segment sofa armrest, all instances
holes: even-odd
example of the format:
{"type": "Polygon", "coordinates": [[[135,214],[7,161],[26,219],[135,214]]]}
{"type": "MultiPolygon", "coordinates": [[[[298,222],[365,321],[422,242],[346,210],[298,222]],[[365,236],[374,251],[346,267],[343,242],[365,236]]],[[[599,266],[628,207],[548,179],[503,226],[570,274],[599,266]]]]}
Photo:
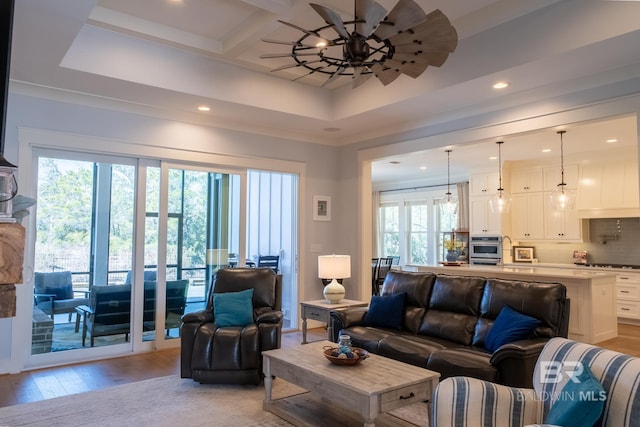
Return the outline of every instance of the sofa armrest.
{"type": "Polygon", "coordinates": [[[510,387],[468,377],[451,377],[440,382],[433,394],[430,427],[490,427],[497,426],[512,427],[538,423],[542,421],[543,413],[543,401],[537,398],[533,389],[510,387]]]}
{"type": "Polygon", "coordinates": [[[538,358],[549,338],[536,338],[532,339],[522,340],[512,342],[499,347],[493,354],[489,362],[498,369],[499,382],[510,386],[531,388],[535,366],[538,358]]]}
{"type": "Polygon", "coordinates": [[[201,324],[213,322],[213,314],[211,310],[198,310],[200,311],[191,312],[183,315],[181,319],[184,324],[193,323],[201,324]]]}
{"type": "Polygon", "coordinates": [[[334,336],[329,338],[334,342],[338,342],[338,336],[341,330],[353,326],[364,325],[364,317],[369,307],[347,307],[349,308],[330,310],[330,319],[334,336]]]}
{"type": "Polygon", "coordinates": [[[262,314],[256,318],[256,324],[276,324],[280,323],[283,319],[283,312],[274,310],[262,314]]]}

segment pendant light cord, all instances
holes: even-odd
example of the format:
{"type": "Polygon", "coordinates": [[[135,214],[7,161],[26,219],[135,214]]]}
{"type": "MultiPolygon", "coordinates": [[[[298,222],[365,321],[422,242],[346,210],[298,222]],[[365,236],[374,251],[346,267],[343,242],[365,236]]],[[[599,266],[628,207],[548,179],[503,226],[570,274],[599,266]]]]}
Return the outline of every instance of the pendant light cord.
{"type": "Polygon", "coordinates": [[[448,201],[450,201],[451,196],[450,187],[450,154],[452,150],[446,150],[447,154],[447,193],[446,193],[448,201]]]}
{"type": "Polygon", "coordinates": [[[563,130],[556,132],[561,135],[560,136],[561,148],[561,183],[557,186],[561,186],[561,190],[564,191],[564,186],[565,188],[566,184],[564,180],[564,161],[563,140],[563,134],[567,131],[563,130]]]}
{"type": "Polygon", "coordinates": [[[503,141],[499,141],[495,143],[497,143],[499,148],[499,154],[498,159],[499,167],[498,165],[499,173],[499,186],[498,191],[500,195],[501,197],[504,190],[502,187],[502,181],[501,168],[502,164],[501,155],[501,146],[503,143],[503,141]]]}

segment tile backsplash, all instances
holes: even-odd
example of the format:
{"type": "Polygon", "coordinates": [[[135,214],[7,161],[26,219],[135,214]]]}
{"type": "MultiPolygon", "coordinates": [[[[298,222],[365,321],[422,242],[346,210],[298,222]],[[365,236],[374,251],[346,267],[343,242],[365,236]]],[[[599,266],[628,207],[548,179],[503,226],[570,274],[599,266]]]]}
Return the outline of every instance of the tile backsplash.
{"type": "MultiPolygon", "coordinates": [[[[573,264],[573,250],[587,250],[589,255],[588,260],[591,263],[635,265],[640,265],[640,218],[621,218],[619,219],[592,219],[588,221],[590,237],[590,241],[581,243],[567,243],[563,242],[553,243],[544,243],[536,242],[531,244],[535,249],[535,257],[542,263],[552,263],[573,264]],[[618,236],[616,241],[612,236],[618,236]]],[[[524,241],[522,245],[529,246],[524,241]]]]}

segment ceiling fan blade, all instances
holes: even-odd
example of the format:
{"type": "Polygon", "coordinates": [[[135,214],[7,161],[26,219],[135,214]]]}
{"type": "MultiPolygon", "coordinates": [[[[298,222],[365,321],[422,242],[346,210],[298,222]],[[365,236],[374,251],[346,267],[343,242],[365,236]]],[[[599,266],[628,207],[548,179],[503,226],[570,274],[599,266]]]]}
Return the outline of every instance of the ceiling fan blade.
{"type": "Polygon", "coordinates": [[[281,20],[277,20],[277,22],[279,22],[285,25],[289,26],[302,32],[306,34],[320,38],[322,38],[317,32],[308,30],[294,24],[281,20]]]}
{"type": "Polygon", "coordinates": [[[434,66],[439,67],[445,62],[448,57],[449,53],[447,52],[425,52],[421,51],[413,52],[402,52],[396,51],[394,54],[392,59],[402,62],[412,62],[434,66]]]}
{"type": "Polygon", "coordinates": [[[458,37],[457,33],[446,16],[441,11],[437,10],[427,15],[427,20],[423,23],[411,28],[400,34],[388,38],[394,46],[410,44],[418,45],[422,46],[422,50],[441,51],[453,52],[457,46],[458,37]]]}
{"type": "Polygon", "coordinates": [[[322,62],[322,60],[317,60],[315,61],[303,61],[299,63],[298,62],[291,64],[286,65],[272,69],[271,68],[270,72],[274,72],[283,70],[302,66],[315,63],[322,62]]]}
{"type": "Polygon", "coordinates": [[[317,48],[317,46],[311,45],[306,45],[302,43],[293,41],[282,41],[273,39],[263,38],[262,41],[268,43],[286,45],[299,47],[306,48],[317,48]]]}
{"type": "Polygon", "coordinates": [[[369,72],[370,73],[362,73],[365,69],[365,67],[357,67],[355,68],[354,69],[354,74],[353,78],[352,87],[354,89],[365,83],[367,81],[373,76],[373,73],[369,72]]]}
{"type": "MultiPolygon", "coordinates": [[[[294,57],[292,53],[288,53],[284,54],[266,54],[260,55],[261,60],[262,59],[277,58],[290,57],[294,57]]],[[[296,53],[295,57],[304,56],[316,56],[319,54],[317,53],[296,53]]]]}
{"type": "Polygon", "coordinates": [[[362,20],[365,22],[356,22],[356,32],[365,38],[370,36],[387,14],[386,9],[374,0],[356,0],[356,20],[362,20]]]}
{"type": "Polygon", "coordinates": [[[313,74],[326,68],[330,66],[329,65],[325,65],[325,66],[320,67],[312,70],[307,73],[292,80],[292,81],[296,81],[301,79],[312,74],[313,74]]]}
{"type": "Polygon", "coordinates": [[[384,67],[381,63],[375,63],[370,67],[373,72],[380,82],[385,86],[389,84],[395,80],[401,73],[394,69],[384,67]]]}
{"type": "Polygon", "coordinates": [[[401,32],[409,29],[421,23],[426,19],[426,15],[422,8],[412,0],[399,0],[398,2],[384,20],[389,24],[382,23],[373,34],[380,38],[385,40],[401,32]]]}
{"type": "Polygon", "coordinates": [[[338,14],[332,10],[324,6],[314,3],[310,3],[310,5],[325,21],[328,25],[332,25],[333,27],[340,36],[345,39],[348,39],[350,35],[346,29],[342,20],[338,14]]]}
{"type": "Polygon", "coordinates": [[[409,76],[413,78],[416,78],[422,74],[427,68],[429,64],[425,63],[409,62],[405,62],[399,61],[392,59],[388,59],[382,64],[386,67],[389,67],[409,76]]]}
{"type": "Polygon", "coordinates": [[[336,79],[342,75],[339,73],[343,72],[346,67],[342,66],[340,66],[321,86],[321,88],[324,87],[332,81],[336,79]]]}

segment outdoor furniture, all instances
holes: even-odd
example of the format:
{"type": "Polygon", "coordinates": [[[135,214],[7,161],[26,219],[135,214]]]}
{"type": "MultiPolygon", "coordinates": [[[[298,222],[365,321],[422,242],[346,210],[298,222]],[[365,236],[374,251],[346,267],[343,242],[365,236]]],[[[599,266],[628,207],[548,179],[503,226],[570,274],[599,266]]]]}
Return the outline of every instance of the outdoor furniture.
{"type": "Polygon", "coordinates": [[[375,291],[374,295],[380,295],[380,291],[385,279],[388,272],[390,271],[393,259],[392,257],[387,257],[383,258],[380,258],[376,272],[374,287],[374,291],[375,291]]]}
{"type": "Polygon", "coordinates": [[[129,338],[130,328],[131,298],[131,285],[94,285],[91,290],[87,314],[83,323],[82,344],[84,347],[87,334],[91,336],[90,344],[93,348],[95,337],[124,334],[127,342],[129,338]]]}
{"type": "MultiPolygon", "coordinates": [[[[150,281],[156,281],[157,279],[157,271],[155,270],[144,270],[144,280],[145,282],[150,281]]],[[[124,284],[130,284],[132,283],[131,278],[132,280],[132,272],[130,269],[127,273],[124,284]]]]}
{"type": "Polygon", "coordinates": [[[379,287],[376,286],[377,282],[377,275],[380,258],[372,258],[371,263],[372,273],[371,278],[372,276],[372,295],[379,295],[379,287]]]}
{"type": "MultiPolygon", "coordinates": [[[[91,337],[90,345],[94,347],[94,337],[124,334],[127,341],[130,332],[131,292],[131,285],[93,285],[88,306],[78,307],[78,313],[84,314],[83,331],[83,347],[88,333],[91,337]]],[[[181,324],[181,318],[186,307],[187,293],[189,279],[166,281],[166,304],[165,327],[168,335],[170,329],[179,328],[181,324]]],[[[144,299],[143,326],[145,331],[155,330],[155,322],[157,281],[146,281],[144,285],[144,299]]]]}
{"type": "Polygon", "coordinates": [[[279,256],[273,255],[265,255],[263,256],[259,256],[258,260],[257,267],[267,267],[272,269],[276,274],[278,273],[279,263],[279,256]]]}
{"type": "Polygon", "coordinates": [[[38,272],[34,273],[34,303],[39,309],[49,314],[53,320],[54,314],[61,314],[68,313],[69,317],[69,322],[77,306],[88,304],[87,291],[74,291],[72,281],[72,276],[70,271],[61,271],[59,272],[38,272]],[[84,297],[76,297],[76,294],[82,294],[84,297]]]}
{"type": "MultiPolygon", "coordinates": [[[[246,384],[259,384],[262,379],[262,351],[280,348],[283,317],[281,310],[282,290],[282,277],[269,268],[228,268],[218,270],[210,286],[206,308],[200,311],[189,313],[182,317],[181,338],[181,378],[191,378],[201,383],[246,384]],[[223,312],[214,313],[214,306],[220,307],[214,300],[219,302],[222,295],[226,298],[237,296],[252,289],[253,295],[242,307],[242,311],[249,310],[249,321],[242,326],[231,323],[227,326],[219,326],[217,322],[223,323],[223,312]]],[[[234,307],[239,308],[237,302],[234,307]]]]}

